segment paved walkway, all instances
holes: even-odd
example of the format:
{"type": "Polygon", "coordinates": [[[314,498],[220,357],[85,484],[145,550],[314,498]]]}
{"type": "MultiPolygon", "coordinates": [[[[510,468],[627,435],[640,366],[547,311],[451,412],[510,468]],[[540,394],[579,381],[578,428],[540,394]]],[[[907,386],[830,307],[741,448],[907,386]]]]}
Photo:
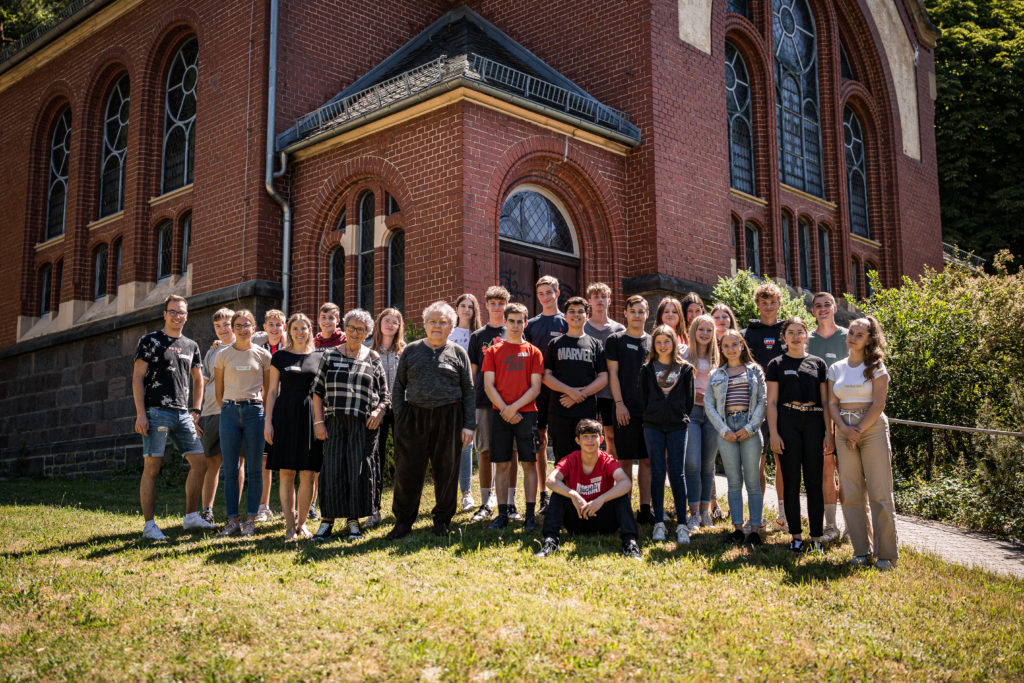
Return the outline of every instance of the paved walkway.
{"type": "MultiPolygon", "coordinates": [[[[1003,540],[987,533],[967,531],[951,525],[902,515],[897,515],[897,530],[900,546],[936,556],[947,562],[972,567],[978,567],[997,574],[1024,579],[1024,546],[1003,540]]],[[[768,485],[765,497],[765,510],[778,511],[779,502],[774,487],[768,485]]],[[[716,479],[718,496],[723,497],[728,488],[726,477],[718,475],[716,479]]],[[[840,504],[837,516],[840,528],[845,528],[840,504]]],[[[801,494],[802,513],[806,516],[806,498],[801,494]]]]}

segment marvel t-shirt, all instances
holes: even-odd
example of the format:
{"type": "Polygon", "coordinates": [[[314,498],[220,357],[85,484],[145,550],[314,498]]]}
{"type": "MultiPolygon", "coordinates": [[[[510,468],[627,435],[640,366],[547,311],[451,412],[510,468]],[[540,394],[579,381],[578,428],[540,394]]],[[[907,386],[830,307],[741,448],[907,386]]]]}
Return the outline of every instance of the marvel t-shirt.
{"type": "Polygon", "coordinates": [[[651,347],[651,336],[645,332],[641,338],[630,336],[625,330],[611,335],[605,343],[605,350],[606,360],[618,362],[617,373],[623,401],[631,416],[640,417],[643,413],[643,406],[638,382],[641,370],[650,355],[651,347]]]}
{"type": "Polygon", "coordinates": [[[568,328],[567,322],[562,313],[551,316],[541,314],[529,319],[524,334],[524,339],[540,349],[546,361],[548,356],[549,345],[555,338],[567,332],[568,328]]]}
{"type": "Polygon", "coordinates": [[[471,334],[467,351],[471,364],[477,366],[477,371],[473,377],[475,392],[475,407],[479,409],[491,409],[491,401],[487,398],[483,385],[482,367],[485,353],[491,346],[502,341],[506,335],[506,329],[504,325],[497,327],[492,326],[488,323],[471,334]]]}
{"type": "Polygon", "coordinates": [[[144,404],[146,408],[159,407],[185,410],[190,407],[188,403],[190,374],[192,368],[197,367],[203,369],[198,344],[185,336],[174,338],[159,330],[143,336],[138,343],[135,359],[144,361],[148,367],[143,381],[144,387],[144,404]]]}
{"type": "Polygon", "coordinates": [[[800,359],[787,355],[782,355],[769,362],[765,372],[766,382],[777,382],[779,386],[778,404],[794,402],[821,405],[820,385],[826,382],[828,367],[822,359],[812,355],[800,359]]]}
{"type": "Polygon", "coordinates": [[[563,477],[563,481],[568,488],[575,491],[588,502],[593,500],[614,487],[614,473],[622,467],[615,458],[606,452],[600,451],[593,470],[589,473],[584,473],[583,469],[581,452],[577,450],[561,459],[555,467],[560,471],[563,477]]]}
{"type": "MultiPolygon", "coordinates": [[[[545,368],[551,370],[554,377],[571,387],[582,388],[595,380],[599,373],[608,371],[604,351],[599,341],[587,335],[575,337],[566,334],[558,337],[549,346],[549,353],[545,360],[545,368]]],[[[597,411],[595,395],[589,396],[582,402],[567,408],[561,405],[559,392],[552,390],[550,409],[553,413],[567,417],[593,417],[597,411]]]]}
{"type": "MultiPolygon", "coordinates": [[[[516,344],[506,341],[489,348],[484,354],[484,360],[481,368],[482,372],[495,372],[495,387],[505,403],[510,404],[515,402],[528,391],[531,385],[531,379],[534,374],[543,376],[544,368],[543,357],[539,349],[527,342],[516,344]]],[[[535,400],[520,408],[520,412],[537,412],[535,400]]]]}

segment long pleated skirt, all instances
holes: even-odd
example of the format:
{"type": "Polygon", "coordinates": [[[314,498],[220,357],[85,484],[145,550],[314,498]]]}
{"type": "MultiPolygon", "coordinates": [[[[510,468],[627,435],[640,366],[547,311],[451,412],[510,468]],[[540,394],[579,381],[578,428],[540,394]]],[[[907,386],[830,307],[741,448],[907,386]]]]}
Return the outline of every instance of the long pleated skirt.
{"type": "Polygon", "coordinates": [[[327,419],[328,438],[324,445],[323,461],[319,479],[319,499],[322,516],[329,519],[361,518],[370,516],[378,511],[374,496],[376,472],[375,453],[377,444],[376,430],[369,430],[365,424],[365,419],[342,415],[334,415],[327,419]]]}

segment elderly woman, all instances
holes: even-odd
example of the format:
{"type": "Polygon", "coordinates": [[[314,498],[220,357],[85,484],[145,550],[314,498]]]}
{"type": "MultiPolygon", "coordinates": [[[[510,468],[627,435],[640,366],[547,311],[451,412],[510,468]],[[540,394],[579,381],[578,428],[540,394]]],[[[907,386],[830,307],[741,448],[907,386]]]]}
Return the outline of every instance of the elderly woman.
{"type": "Polygon", "coordinates": [[[359,518],[373,516],[378,510],[374,499],[376,431],[391,402],[385,372],[378,354],[362,345],[373,327],[373,320],[366,310],[354,309],[343,317],[345,343],[325,351],[312,384],[315,437],[325,442],[319,481],[319,494],[322,522],[314,537],[317,542],[331,537],[334,519],[345,517],[348,521],[349,538],[361,538],[359,518]]]}
{"type": "Polygon", "coordinates": [[[447,302],[439,301],[427,307],[422,314],[427,338],[407,344],[400,358],[394,383],[395,439],[395,481],[393,507],[396,523],[386,537],[393,541],[409,534],[418,512],[427,464],[432,468],[436,503],[432,511],[434,535],[448,536],[450,521],[455,512],[461,450],[472,441],[475,424],[475,400],[469,356],[463,348],[448,339],[457,319],[454,309],[447,302]]]}

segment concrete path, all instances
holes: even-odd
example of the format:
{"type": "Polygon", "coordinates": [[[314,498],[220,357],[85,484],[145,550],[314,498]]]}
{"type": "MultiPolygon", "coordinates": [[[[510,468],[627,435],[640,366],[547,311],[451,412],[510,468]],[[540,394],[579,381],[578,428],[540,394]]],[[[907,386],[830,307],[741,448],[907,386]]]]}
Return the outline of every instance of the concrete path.
{"type": "MultiPolygon", "coordinates": [[[[967,531],[948,524],[901,515],[897,515],[897,532],[900,546],[936,556],[947,562],[970,567],[978,567],[996,574],[1024,579],[1024,546],[1003,540],[987,533],[967,531]]],[[[765,495],[765,510],[778,511],[779,503],[774,487],[769,485],[765,495]]],[[[717,493],[723,499],[728,488],[726,477],[718,475],[716,479],[717,493]]],[[[841,529],[845,528],[840,504],[837,517],[841,529]]],[[[806,516],[806,498],[801,494],[802,513],[806,516]]]]}

